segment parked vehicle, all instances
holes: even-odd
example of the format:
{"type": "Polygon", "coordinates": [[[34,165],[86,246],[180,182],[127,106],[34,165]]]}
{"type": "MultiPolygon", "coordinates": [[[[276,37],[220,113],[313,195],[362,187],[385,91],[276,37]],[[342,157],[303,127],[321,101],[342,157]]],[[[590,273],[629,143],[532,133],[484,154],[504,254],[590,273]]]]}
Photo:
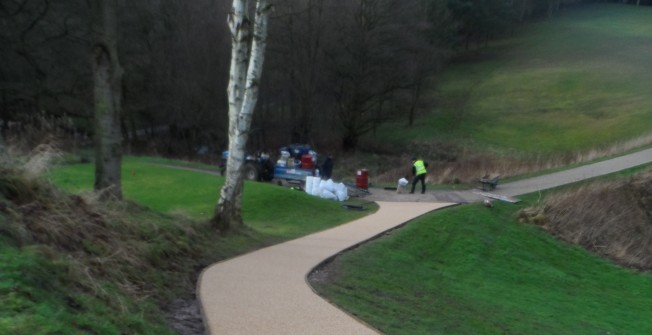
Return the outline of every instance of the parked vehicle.
{"type": "MultiPolygon", "coordinates": [[[[318,175],[318,170],[316,166],[317,158],[317,153],[311,149],[309,145],[294,144],[286,147],[282,147],[279,151],[279,157],[273,164],[269,154],[265,153],[259,153],[255,155],[247,155],[245,160],[244,173],[245,180],[260,181],[269,181],[273,179],[286,180],[305,181],[307,176],[311,176],[318,175]]],[[[224,151],[222,156],[223,161],[220,165],[220,172],[223,176],[226,168],[226,160],[228,157],[228,151],[224,151]]]]}

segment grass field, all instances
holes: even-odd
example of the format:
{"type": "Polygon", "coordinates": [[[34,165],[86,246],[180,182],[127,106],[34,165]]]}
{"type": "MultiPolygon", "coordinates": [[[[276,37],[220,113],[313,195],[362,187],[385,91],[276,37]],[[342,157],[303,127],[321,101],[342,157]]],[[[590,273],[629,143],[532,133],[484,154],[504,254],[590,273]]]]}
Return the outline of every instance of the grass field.
{"type": "Polygon", "coordinates": [[[580,248],[563,243],[537,227],[516,223],[514,212],[536,201],[537,196],[529,196],[518,206],[500,203],[490,210],[478,204],[447,209],[416,220],[391,235],[342,255],[333,266],[336,280],[330,284],[313,283],[316,289],[340,306],[387,334],[613,334],[651,334],[652,330],[648,315],[652,307],[652,276],[623,269],[580,248]]]}
{"type": "Polygon", "coordinates": [[[435,107],[420,118],[416,126],[408,128],[400,124],[392,124],[377,133],[379,138],[402,145],[413,143],[449,142],[477,149],[488,149],[501,153],[533,155],[558,155],[603,148],[650,133],[649,125],[652,121],[652,63],[648,60],[652,51],[652,8],[605,4],[600,4],[564,12],[553,19],[529,25],[515,31],[512,36],[490,43],[489,47],[469,52],[455,60],[437,80],[436,92],[432,98],[435,107]]]}
{"type": "Polygon", "coordinates": [[[123,334],[128,332],[134,334],[174,334],[166,324],[157,306],[151,299],[137,301],[130,299],[114,286],[96,283],[103,293],[111,296],[110,300],[84,291],[72,277],[70,259],[56,259],[53,252],[41,246],[26,246],[18,248],[10,241],[0,236],[0,320],[0,333],[10,335],[61,334],[123,334]],[[121,304],[117,308],[112,303],[121,304]]]}
{"type": "MultiPolygon", "coordinates": [[[[159,161],[148,158],[126,157],[123,161],[122,173],[123,177],[122,186],[125,197],[160,212],[185,214],[197,220],[207,220],[212,216],[224,178],[220,176],[183,170],[159,165],[159,161]]],[[[263,234],[289,239],[325,229],[334,225],[352,220],[363,215],[361,212],[347,211],[340,207],[340,203],[309,196],[301,192],[267,183],[254,183],[246,182],[243,203],[243,217],[247,226],[263,234]],[[329,216],[316,215],[327,211],[329,216]]],[[[93,188],[94,166],[89,163],[63,166],[52,171],[51,177],[56,184],[71,192],[87,191],[93,188]]]]}
{"type": "MultiPolygon", "coordinates": [[[[576,247],[561,243],[538,228],[515,223],[514,211],[537,200],[531,196],[520,206],[497,204],[493,211],[477,205],[452,208],[421,218],[388,236],[337,258],[338,281],[316,288],[366,321],[389,334],[652,334],[649,312],[652,308],[652,276],[619,268],[576,247]]],[[[378,130],[377,137],[408,148],[412,143],[451,143],[513,155],[560,155],[604,147],[646,135],[652,122],[652,23],[652,8],[603,4],[578,11],[569,11],[556,18],[526,26],[509,37],[457,58],[440,78],[431,98],[438,104],[418,120],[418,126],[400,131],[396,124],[378,130]]],[[[339,203],[317,199],[289,189],[262,183],[245,183],[243,216],[248,227],[224,239],[201,223],[211,217],[223,177],[160,166],[160,161],[126,156],[123,163],[123,190],[126,198],[149,208],[143,213],[139,207],[126,212],[130,221],[121,226],[142,240],[130,241],[152,267],[123,270],[144,281],[157,277],[148,294],[162,297],[180,293],[170,290],[170,283],[191,286],[196,272],[203,265],[273,243],[301,236],[358,218],[366,213],[344,211],[339,203]]],[[[21,246],[5,237],[12,223],[22,211],[0,212],[0,333],[25,334],[111,333],[170,334],[153,299],[130,299],[120,288],[105,282],[78,284],[85,268],[43,246],[21,246]]],[[[50,173],[55,184],[73,192],[85,192],[92,188],[93,167],[90,163],[58,167],[50,173]]],[[[121,254],[90,243],[83,248],[95,261],[109,263],[121,254]]]]}
{"type": "MultiPolygon", "coordinates": [[[[95,202],[92,196],[78,197],[63,193],[25,175],[13,165],[0,162],[0,294],[0,334],[24,335],[45,334],[173,334],[161,309],[175,299],[190,299],[194,294],[198,271],[213,263],[273,244],[351,221],[373,211],[373,205],[368,212],[348,211],[342,208],[339,202],[323,200],[294,190],[264,183],[245,183],[244,210],[245,227],[236,227],[224,237],[207,223],[212,213],[223,178],[213,175],[161,166],[161,159],[126,157],[123,163],[124,202],[104,204],[95,202]]],[[[93,164],[63,165],[50,171],[50,180],[69,191],[84,193],[93,187],[93,164]]]]}

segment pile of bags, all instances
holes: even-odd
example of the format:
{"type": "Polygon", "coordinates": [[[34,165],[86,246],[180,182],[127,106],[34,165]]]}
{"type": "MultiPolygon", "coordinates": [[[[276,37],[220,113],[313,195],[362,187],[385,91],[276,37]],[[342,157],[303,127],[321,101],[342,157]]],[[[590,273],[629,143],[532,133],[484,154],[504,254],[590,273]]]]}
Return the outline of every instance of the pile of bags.
{"type": "Polygon", "coordinates": [[[306,179],[305,189],[308,194],[326,199],[333,200],[344,201],[348,199],[348,192],[346,186],[342,183],[336,183],[331,179],[323,180],[319,177],[308,176],[306,179]]]}

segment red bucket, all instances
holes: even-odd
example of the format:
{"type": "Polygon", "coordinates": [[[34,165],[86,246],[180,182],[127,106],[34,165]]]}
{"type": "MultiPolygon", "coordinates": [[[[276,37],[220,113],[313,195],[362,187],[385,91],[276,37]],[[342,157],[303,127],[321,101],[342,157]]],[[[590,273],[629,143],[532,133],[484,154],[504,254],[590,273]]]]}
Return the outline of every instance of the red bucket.
{"type": "Polygon", "coordinates": [[[356,186],[357,188],[367,190],[368,188],[368,172],[366,169],[362,169],[357,171],[356,176],[356,186]]]}

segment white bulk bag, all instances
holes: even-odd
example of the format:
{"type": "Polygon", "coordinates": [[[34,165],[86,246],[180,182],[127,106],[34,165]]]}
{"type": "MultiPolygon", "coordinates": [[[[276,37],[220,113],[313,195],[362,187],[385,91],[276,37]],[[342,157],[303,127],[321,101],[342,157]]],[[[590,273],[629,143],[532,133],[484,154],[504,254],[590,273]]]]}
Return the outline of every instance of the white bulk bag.
{"type": "Polygon", "coordinates": [[[337,196],[333,193],[325,189],[324,188],[320,194],[320,197],[325,199],[332,200],[337,200],[337,196]]]}
{"type": "Polygon", "coordinates": [[[338,183],[340,184],[336,184],[336,191],[335,193],[339,201],[344,201],[348,199],[348,190],[344,184],[342,183],[338,183]]]}
{"type": "Polygon", "coordinates": [[[310,176],[308,176],[306,177],[305,186],[305,192],[310,195],[312,195],[313,181],[314,177],[310,176]]]}

